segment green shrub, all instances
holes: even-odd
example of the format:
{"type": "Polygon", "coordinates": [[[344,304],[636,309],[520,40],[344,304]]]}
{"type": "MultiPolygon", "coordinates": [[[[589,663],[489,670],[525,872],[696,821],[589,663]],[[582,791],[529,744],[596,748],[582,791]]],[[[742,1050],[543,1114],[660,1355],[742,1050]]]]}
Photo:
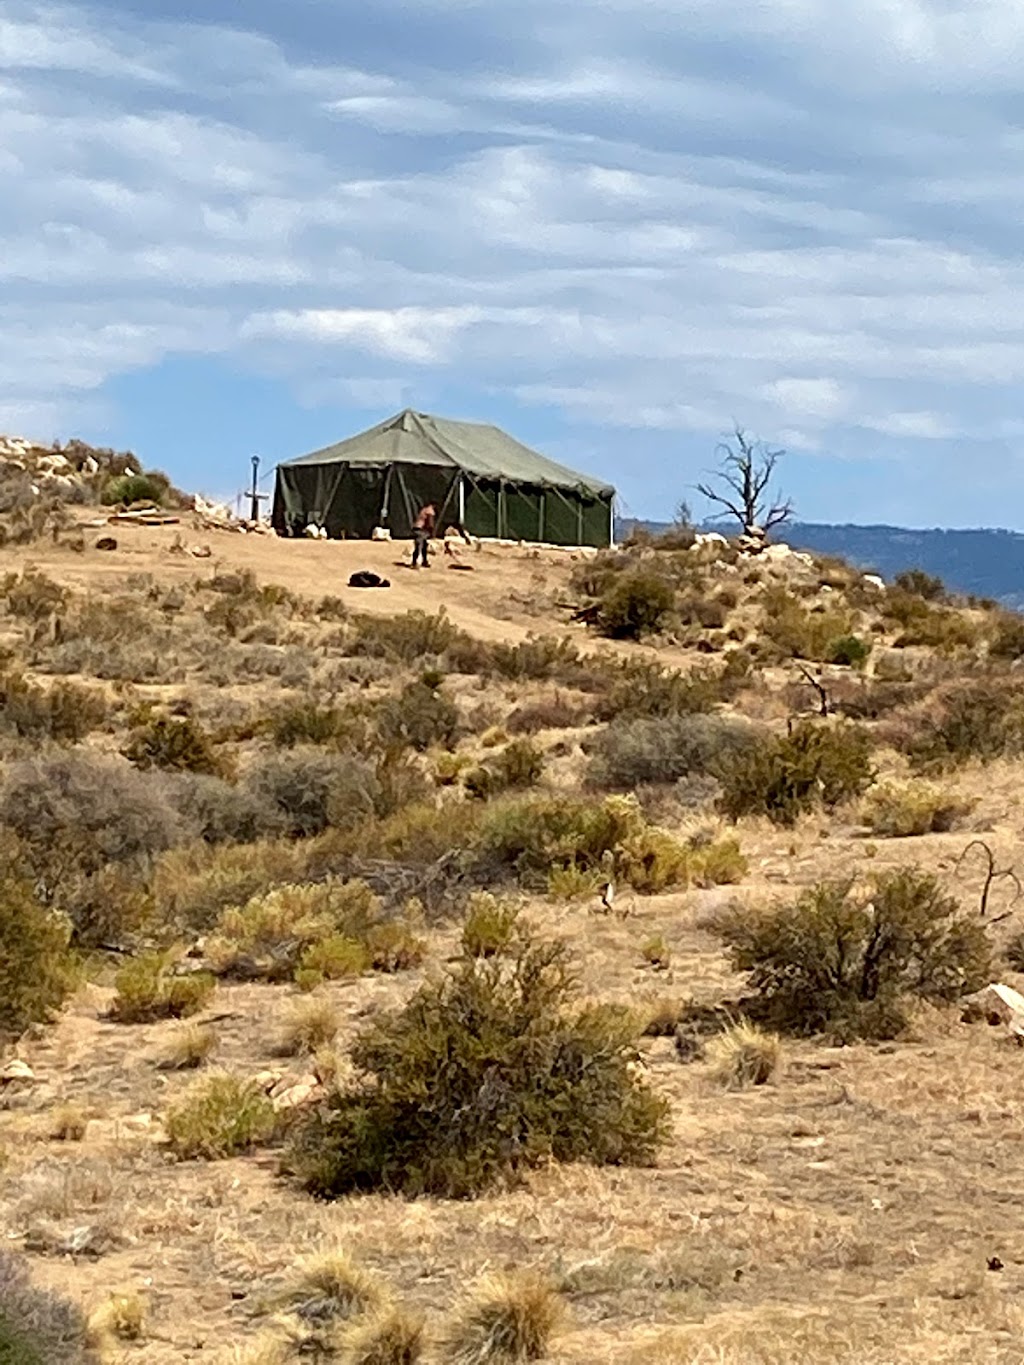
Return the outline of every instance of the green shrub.
{"type": "Polygon", "coordinates": [[[382,742],[386,745],[407,745],[420,752],[436,745],[450,748],[457,739],[459,731],[459,713],[453,702],[442,693],[432,677],[426,676],[407,685],[397,696],[386,698],[380,705],[377,722],[382,742]]]}
{"type": "Polygon", "coordinates": [[[32,1024],[46,1021],[62,1003],[74,985],[75,974],[68,948],[68,926],[37,903],[29,883],[13,879],[8,875],[0,884],[0,1042],[19,1035],[32,1024]]]}
{"type": "Polygon", "coordinates": [[[243,1153],[271,1138],[277,1126],[277,1120],[271,1101],[251,1080],[225,1073],[212,1073],[198,1081],[167,1110],[164,1123],[169,1148],[179,1160],[202,1159],[223,1159],[243,1153]]]}
{"type": "Polygon", "coordinates": [[[828,1030],[846,1038],[890,1036],[903,1027],[907,999],[914,997],[936,1002],[954,1000],[989,981],[990,949],[983,923],[961,913],[955,900],[943,893],[936,879],[913,868],[880,875],[867,895],[855,896],[851,881],[823,882],[790,904],[758,912],[736,907],[719,916],[716,925],[737,970],[749,973],[749,981],[776,1026],[805,1034],[828,1030]]]}
{"type": "Polygon", "coordinates": [[[826,726],[807,721],[793,726],[787,736],[766,738],[738,752],[718,773],[723,789],[720,805],[722,812],[733,821],[745,815],[761,814],[782,825],[792,825],[800,815],[821,804],[829,809],[862,793],[872,780],[869,739],[865,733],[852,725],[826,726]]]}
{"type": "Polygon", "coordinates": [[[960,799],[942,789],[923,782],[902,783],[885,782],[867,792],[862,813],[865,823],[875,836],[902,838],[950,831],[973,810],[974,801],[960,799]]]}
{"type": "Polygon", "coordinates": [[[504,791],[525,789],[537,785],[543,773],[544,764],[542,751],[529,740],[519,739],[514,741],[478,768],[468,773],[465,779],[466,790],[474,797],[485,798],[493,796],[504,791]]]}
{"type": "Polygon", "coordinates": [[[940,601],[946,597],[945,585],[940,577],[929,575],[918,567],[898,573],[893,581],[895,587],[905,593],[915,595],[927,601],[940,601]]]}
{"type": "Polygon", "coordinates": [[[477,892],[470,897],[462,930],[461,943],[463,953],[468,957],[492,957],[506,950],[513,941],[519,922],[519,911],[517,906],[504,903],[489,892],[477,892]]]}
{"type": "Polygon", "coordinates": [[[155,767],[171,771],[216,775],[223,772],[224,764],[209,736],[192,718],[186,717],[155,717],[135,729],[122,753],[134,765],[143,770],[155,767]]]}
{"type": "Polygon", "coordinates": [[[371,968],[371,955],[367,942],[342,934],[331,934],[308,945],[302,952],[296,972],[296,979],[306,986],[324,981],[339,980],[361,975],[371,968]]]}
{"type": "Polygon", "coordinates": [[[35,1288],[31,1283],[26,1263],[10,1251],[0,1250],[0,1361],[5,1365],[92,1365],[99,1360],[89,1344],[85,1317],[76,1304],[52,1291],[35,1288]]]}
{"type": "Polygon", "coordinates": [[[871,654],[872,646],[870,641],[866,641],[855,635],[846,635],[832,641],[826,648],[826,661],[832,664],[857,668],[862,668],[871,654]]]}
{"type": "Polygon", "coordinates": [[[587,783],[595,787],[633,789],[641,785],[673,783],[692,774],[717,775],[762,738],[762,732],[747,722],[726,717],[702,715],[672,715],[663,717],[644,717],[633,720],[620,716],[598,735],[590,747],[587,783]]]}
{"type": "Polygon", "coordinates": [[[613,638],[637,639],[647,634],[656,633],[662,628],[675,603],[675,591],[671,583],[658,573],[643,568],[616,579],[601,596],[599,603],[599,620],[602,631],[613,638]]]}
{"type": "Polygon", "coordinates": [[[793,657],[816,661],[827,661],[834,643],[852,635],[855,617],[853,613],[838,609],[819,611],[808,611],[788,589],[778,586],[767,589],[763,598],[763,611],[762,636],[773,643],[783,657],[793,657]]]}
{"type": "Polygon", "coordinates": [[[364,882],[324,882],[281,886],[251,899],[242,907],[226,909],[220,916],[206,951],[218,974],[273,980],[288,980],[310,946],[338,936],[364,940],[370,926],[379,922],[381,910],[380,901],[364,882]]]}
{"type": "Polygon", "coordinates": [[[573,1008],[574,983],[564,945],[532,942],[524,936],[503,955],[462,959],[444,979],[423,985],[402,1010],[373,1022],[357,1040],[351,1057],[365,1081],[335,1094],[304,1122],[288,1160],[309,1190],[325,1198],[374,1189],[464,1197],[476,1195],[541,1162],[587,1160],[596,1164],[650,1162],[667,1133],[667,1104],[638,1082],[630,1065],[636,1054],[630,1013],[607,1007],[573,1008]]]}
{"type": "Polygon", "coordinates": [[[152,872],[151,885],[157,920],[169,929],[184,935],[208,931],[226,908],[245,904],[252,898],[276,887],[301,881],[305,874],[304,847],[282,839],[266,839],[251,843],[213,847],[200,843],[192,843],[169,851],[156,860],[152,872]]]}
{"type": "Polygon", "coordinates": [[[350,725],[344,712],[337,708],[320,706],[304,702],[289,705],[274,713],[270,719],[270,732],[274,742],[277,746],[290,748],[296,745],[327,745],[335,742],[349,731],[350,725]]]}
{"type": "Polygon", "coordinates": [[[984,677],[951,686],[937,697],[931,709],[917,718],[902,745],[915,769],[943,771],[974,759],[985,763],[1004,756],[1017,756],[1024,751],[1024,689],[1007,679],[984,677]]]}
{"type": "Polygon", "coordinates": [[[171,490],[171,483],[169,477],[158,471],[148,471],[143,473],[127,473],[111,479],[102,490],[101,499],[104,504],[130,504],[136,502],[150,502],[161,507],[168,501],[171,490]]]}
{"type": "Polygon", "coordinates": [[[200,1012],[208,1003],[216,986],[213,976],[205,972],[195,972],[182,975],[175,975],[176,957],[169,953],[150,953],[128,962],[115,976],[116,996],[111,1006],[110,1014],[115,1021],[127,1024],[150,1022],[155,1020],[188,1018],[200,1012]]]}

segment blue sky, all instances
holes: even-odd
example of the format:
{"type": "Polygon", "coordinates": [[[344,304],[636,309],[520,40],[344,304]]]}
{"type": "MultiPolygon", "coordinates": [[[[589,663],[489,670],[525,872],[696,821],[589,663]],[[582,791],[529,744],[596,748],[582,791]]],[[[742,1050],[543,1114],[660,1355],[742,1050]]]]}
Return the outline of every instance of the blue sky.
{"type": "Polygon", "coordinates": [[[734,421],[788,451],[782,477],[804,519],[1024,527],[1024,7],[1016,0],[627,0],[375,0],[123,0],[51,6],[5,0],[0,15],[0,431],[129,447],[191,488],[231,494],[245,482],[252,452],[270,464],[364,428],[404,406],[497,423],[554,457],[612,480],[634,515],[669,516],[734,421]]]}

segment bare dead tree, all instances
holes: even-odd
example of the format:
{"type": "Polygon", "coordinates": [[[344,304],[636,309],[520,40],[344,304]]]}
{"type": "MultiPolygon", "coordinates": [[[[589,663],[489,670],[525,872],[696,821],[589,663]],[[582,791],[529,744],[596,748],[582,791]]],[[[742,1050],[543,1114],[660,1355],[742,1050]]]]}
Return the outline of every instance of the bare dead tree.
{"type": "Polygon", "coordinates": [[[813,674],[805,665],[798,662],[797,666],[807,682],[811,685],[818,694],[819,704],[819,713],[821,717],[827,718],[831,712],[831,708],[827,691],[821,680],[813,674]]]}
{"type": "Polygon", "coordinates": [[[989,845],[983,840],[977,839],[972,841],[964,848],[956,864],[958,874],[968,854],[975,848],[982,850],[986,860],[986,870],[979,903],[979,914],[981,918],[987,917],[989,896],[993,885],[997,880],[1008,879],[1015,887],[1015,894],[1010,904],[1010,908],[990,921],[994,925],[1010,917],[1017,902],[1024,891],[1019,878],[1012,867],[997,869],[995,857],[989,845]]]}
{"type": "Polygon", "coordinates": [[[719,516],[735,516],[746,535],[766,532],[790,519],[794,509],[791,500],[776,501],[770,487],[778,461],[785,452],[770,448],[760,441],[753,439],[738,426],[734,429],[734,443],[722,442],[717,449],[720,465],[718,473],[714,476],[719,486],[705,482],[696,485],[697,491],[712,503],[725,509],[719,516]]]}

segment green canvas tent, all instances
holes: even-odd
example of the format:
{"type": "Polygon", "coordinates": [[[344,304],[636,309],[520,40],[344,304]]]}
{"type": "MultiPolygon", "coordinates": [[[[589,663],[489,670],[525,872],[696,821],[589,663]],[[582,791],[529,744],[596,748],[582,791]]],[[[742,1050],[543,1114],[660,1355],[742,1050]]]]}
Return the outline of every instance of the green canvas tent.
{"type": "Polygon", "coordinates": [[[298,534],[309,523],[325,526],[329,537],[369,538],[375,526],[386,526],[395,538],[409,536],[418,508],[431,501],[438,508],[438,529],[459,523],[472,535],[567,545],[608,546],[612,540],[614,488],[566,468],[529,449],[494,426],[443,419],[407,410],[356,436],[277,466],[272,519],[278,534],[298,534]]]}

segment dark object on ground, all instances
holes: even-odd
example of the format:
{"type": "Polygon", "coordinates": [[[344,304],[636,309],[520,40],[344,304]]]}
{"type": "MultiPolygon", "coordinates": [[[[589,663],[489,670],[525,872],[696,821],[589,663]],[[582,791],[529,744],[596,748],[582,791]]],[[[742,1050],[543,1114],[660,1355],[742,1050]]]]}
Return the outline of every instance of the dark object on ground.
{"type": "Polygon", "coordinates": [[[460,571],[473,571],[475,566],[463,563],[452,563],[447,566],[449,570],[460,571]]]}
{"type": "Polygon", "coordinates": [[[354,572],[349,579],[347,586],[357,588],[390,588],[390,581],[368,570],[354,572]]]}
{"type": "Polygon", "coordinates": [[[117,542],[116,538],[109,536],[99,537],[96,543],[95,548],[102,551],[113,551],[117,549],[117,542]]]}

